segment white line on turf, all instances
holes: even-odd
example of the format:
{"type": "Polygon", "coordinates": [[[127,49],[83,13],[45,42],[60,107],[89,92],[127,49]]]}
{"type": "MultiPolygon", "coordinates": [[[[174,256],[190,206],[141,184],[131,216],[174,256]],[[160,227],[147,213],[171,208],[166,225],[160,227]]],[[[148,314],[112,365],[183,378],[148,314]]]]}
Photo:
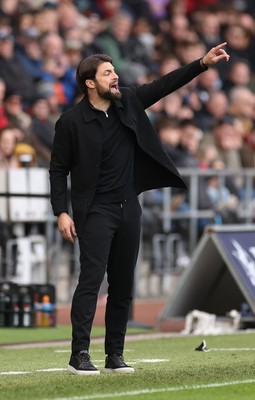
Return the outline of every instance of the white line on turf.
{"type": "Polygon", "coordinates": [[[208,350],[215,351],[255,351],[255,348],[212,348],[208,350]]]}
{"type": "MultiPolygon", "coordinates": [[[[80,396],[60,398],[56,398],[53,400],[85,400],[106,399],[111,399],[117,397],[131,396],[135,396],[145,394],[152,394],[168,392],[176,392],[188,390],[196,390],[213,388],[217,388],[229,386],[240,385],[244,384],[255,383],[255,379],[250,379],[248,380],[237,381],[223,382],[213,383],[205,385],[188,385],[176,387],[169,387],[157,389],[144,389],[133,391],[122,392],[106,393],[91,395],[80,396]]],[[[46,400],[48,399],[43,399],[46,400]]]]}
{"type": "Polygon", "coordinates": [[[0,372],[0,375],[17,375],[26,374],[30,374],[33,372],[29,371],[2,371],[4,372],[0,372]]]}
{"type": "MultiPolygon", "coordinates": [[[[66,368],[50,368],[48,369],[37,369],[33,371],[4,371],[0,372],[0,375],[13,375],[26,374],[30,374],[36,372],[51,372],[66,371],[66,368]]],[[[170,359],[139,359],[141,360],[132,361],[132,364],[137,364],[137,362],[151,363],[155,363],[164,362],[170,361],[170,359]]],[[[95,363],[103,363],[106,361],[102,359],[98,360],[94,360],[95,363]]]]}
{"type": "Polygon", "coordinates": [[[51,368],[47,369],[38,369],[34,371],[36,372],[53,372],[62,371],[66,371],[66,368],[51,368]]]}
{"type": "Polygon", "coordinates": [[[68,369],[64,368],[51,368],[47,369],[39,369],[32,371],[4,371],[0,372],[0,375],[16,375],[27,374],[31,374],[35,372],[52,372],[65,371],[68,369]]]}
{"type": "MultiPolygon", "coordinates": [[[[69,353],[71,352],[70,348],[69,350],[54,350],[55,353],[69,353]]],[[[105,351],[102,349],[95,349],[94,348],[93,353],[98,352],[98,353],[102,353],[105,351]]],[[[128,352],[134,352],[134,350],[132,349],[125,349],[125,353],[128,352]]]]}
{"type": "MultiPolygon", "coordinates": [[[[207,350],[214,351],[255,351],[255,348],[210,348],[207,350]]],[[[70,350],[54,350],[55,353],[70,353],[70,350]]],[[[94,350],[93,353],[98,352],[103,352],[103,350],[94,350]]],[[[125,352],[132,352],[135,350],[125,350],[125,352]]],[[[143,361],[142,359],[141,361],[143,361]]],[[[145,360],[144,362],[146,362],[145,360]]]]}

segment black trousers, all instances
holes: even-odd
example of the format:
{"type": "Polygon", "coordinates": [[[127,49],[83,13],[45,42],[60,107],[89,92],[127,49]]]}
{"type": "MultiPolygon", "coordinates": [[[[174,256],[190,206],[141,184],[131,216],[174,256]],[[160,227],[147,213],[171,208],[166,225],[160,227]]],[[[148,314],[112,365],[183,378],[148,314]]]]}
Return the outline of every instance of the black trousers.
{"type": "Polygon", "coordinates": [[[72,332],[72,354],[80,351],[89,349],[91,330],[96,309],[98,294],[102,281],[107,270],[108,288],[108,293],[105,318],[105,354],[122,353],[124,348],[124,343],[132,295],[134,272],[138,254],[140,241],[141,209],[137,196],[121,203],[105,204],[93,204],[89,212],[84,232],[79,239],[81,269],[78,284],[73,297],[71,310],[72,332]]]}

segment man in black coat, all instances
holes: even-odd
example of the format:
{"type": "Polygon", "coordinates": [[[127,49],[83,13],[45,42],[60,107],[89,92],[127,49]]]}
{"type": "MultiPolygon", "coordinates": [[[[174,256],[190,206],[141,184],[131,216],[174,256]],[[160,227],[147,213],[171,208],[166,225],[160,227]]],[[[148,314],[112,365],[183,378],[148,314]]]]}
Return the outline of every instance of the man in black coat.
{"type": "Polygon", "coordinates": [[[64,238],[72,242],[77,235],[79,241],[81,270],[78,284],[73,297],[71,312],[72,330],[72,352],[68,368],[71,373],[83,375],[100,374],[89,357],[90,335],[96,308],[98,292],[106,270],[108,281],[108,294],[105,319],[106,328],[105,339],[105,372],[133,373],[134,369],[126,364],[123,357],[125,335],[132,295],[134,272],[140,241],[140,224],[141,210],[137,195],[145,190],[167,186],[185,188],[185,184],[173,163],[164,150],[156,132],[149,121],[145,110],[160,99],[184,85],[206,69],[220,60],[228,60],[229,56],[223,48],[226,42],[210,50],[204,57],[174,71],[149,84],[119,89],[118,78],[109,56],[100,54],[89,56],[81,61],[77,69],[77,83],[84,97],[77,105],[63,113],[56,124],[55,135],[50,165],[51,200],[54,215],[58,216],[58,228],[64,238]],[[68,213],[67,177],[70,172],[71,178],[71,196],[73,219],[68,213]]]}

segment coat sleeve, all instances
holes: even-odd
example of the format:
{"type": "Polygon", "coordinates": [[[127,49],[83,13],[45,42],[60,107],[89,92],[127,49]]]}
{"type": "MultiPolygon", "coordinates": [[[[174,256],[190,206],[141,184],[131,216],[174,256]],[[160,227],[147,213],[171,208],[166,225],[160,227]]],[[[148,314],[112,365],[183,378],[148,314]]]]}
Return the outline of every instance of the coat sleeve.
{"type": "Polygon", "coordinates": [[[63,127],[64,125],[61,118],[56,122],[52,153],[51,156],[49,173],[50,179],[50,198],[53,210],[54,215],[57,215],[61,212],[68,212],[67,177],[71,169],[72,151],[71,138],[68,134],[68,129],[63,127]]]}
{"type": "Polygon", "coordinates": [[[132,89],[143,105],[144,109],[148,108],[162,98],[171,93],[175,91],[189,82],[194,78],[200,74],[208,69],[201,66],[199,58],[191,63],[177,69],[148,84],[137,86],[132,87],[132,89]]]}

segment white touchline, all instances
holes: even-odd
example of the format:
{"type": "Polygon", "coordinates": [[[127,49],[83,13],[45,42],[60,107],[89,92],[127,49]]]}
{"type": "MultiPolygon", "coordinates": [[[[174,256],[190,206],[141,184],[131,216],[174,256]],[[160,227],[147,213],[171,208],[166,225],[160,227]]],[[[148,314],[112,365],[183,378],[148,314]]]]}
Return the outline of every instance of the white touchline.
{"type": "MultiPolygon", "coordinates": [[[[55,353],[69,353],[71,352],[70,348],[69,350],[54,350],[55,353]]],[[[101,353],[105,351],[100,349],[96,349],[91,353],[101,353]]],[[[128,352],[134,352],[134,350],[132,349],[125,349],[125,353],[128,352]]]]}
{"type": "Polygon", "coordinates": [[[255,348],[212,348],[208,350],[215,351],[255,351],[255,348]]]}
{"type": "Polygon", "coordinates": [[[53,372],[62,371],[66,371],[66,368],[51,368],[47,369],[38,369],[34,371],[36,372],[53,372]]]}
{"type": "MultiPolygon", "coordinates": [[[[176,387],[171,387],[156,389],[144,389],[133,391],[109,393],[107,395],[106,393],[91,395],[80,396],[60,398],[56,398],[53,400],[85,400],[104,399],[118,397],[130,396],[134,396],[142,394],[149,394],[169,392],[175,392],[189,390],[194,390],[223,387],[244,384],[255,383],[255,379],[248,379],[250,380],[237,381],[213,383],[205,385],[188,385],[176,387]]],[[[43,400],[48,400],[47,398],[43,400]]]]}
{"type": "Polygon", "coordinates": [[[4,371],[0,372],[0,375],[16,375],[27,374],[31,374],[35,372],[52,372],[65,371],[68,369],[64,368],[51,368],[47,369],[39,369],[32,371],[4,371]]]}
{"type": "Polygon", "coordinates": [[[136,362],[152,363],[167,362],[172,360],[170,359],[137,359],[136,362]]]}
{"type": "Polygon", "coordinates": [[[33,372],[29,371],[2,371],[4,372],[0,372],[0,375],[17,375],[26,374],[30,374],[33,372]]]}
{"type": "MultiPolygon", "coordinates": [[[[48,369],[37,369],[33,371],[0,371],[0,375],[13,375],[30,374],[36,372],[51,372],[66,371],[66,368],[50,368],[48,369]]],[[[137,362],[151,363],[155,363],[164,362],[170,361],[170,359],[138,359],[140,360],[135,360],[131,362],[133,365],[137,364],[137,362]]],[[[95,363],[103,363],[106,361],[103,359],[99,359],[101,360],[94,360],[95,363]]]]}

